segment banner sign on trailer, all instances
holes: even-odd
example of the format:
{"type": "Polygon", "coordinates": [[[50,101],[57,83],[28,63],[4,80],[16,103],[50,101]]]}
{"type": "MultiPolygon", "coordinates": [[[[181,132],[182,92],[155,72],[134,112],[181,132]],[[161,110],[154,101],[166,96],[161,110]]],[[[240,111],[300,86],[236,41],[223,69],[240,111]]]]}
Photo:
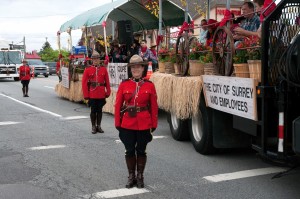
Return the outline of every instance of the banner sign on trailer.
{"type": "Polygon", "coordinates": [[[61,82],[63,87],[70,89],[69,88],[69,68],[65,67],[62,67],[61,70],[62,81],[61,82]]]}
{"type": "Polygon", "coordinates": [[[127,63],[109,63],[108,66],[108,71],[110,82],[110,86],[112,90],[117,91],[120,84],[123,80],[128,78],[128,70],[127,63]]]}
{"type": "Polygon", "coordinates": [[[255,79],[250,78],[228,77],[223,76],[203,75],[203,87],[204,95],[206,99],[206,105],[212,108],[235,115],[257,121],[257,112],[256,89],[256,83],[255,79]]]}

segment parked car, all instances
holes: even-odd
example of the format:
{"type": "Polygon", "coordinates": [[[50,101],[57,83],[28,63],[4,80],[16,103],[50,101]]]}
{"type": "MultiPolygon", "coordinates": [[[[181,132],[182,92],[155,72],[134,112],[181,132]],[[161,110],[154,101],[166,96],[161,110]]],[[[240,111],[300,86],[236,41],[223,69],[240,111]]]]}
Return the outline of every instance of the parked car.
{"type": "Polygon", "coordinates": [[[49,74],[52,75],[54,74],[55,76],[56,72],[56,62],[45,62],[43,63],[49,67],[49,74]]]}
{"type": "Polygon", "coordinates": [[[46,77],[50,76],[49,75],[49,67],[44,64],[40,59],[27,59],[28,63],[28,64],[34,71],[34,76],[37,77],[38,75],[42,75],[46,77]]]}

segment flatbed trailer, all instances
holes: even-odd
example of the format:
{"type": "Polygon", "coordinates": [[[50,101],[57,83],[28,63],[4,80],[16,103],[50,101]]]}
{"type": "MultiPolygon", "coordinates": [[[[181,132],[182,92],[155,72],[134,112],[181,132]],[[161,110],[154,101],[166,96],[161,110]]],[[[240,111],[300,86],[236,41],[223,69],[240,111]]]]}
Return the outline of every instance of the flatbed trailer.
{"type": "Polygon", "coordinates": [[[168,117],[171,133],[174,139],[179,140],[185,140],[189,136],[194,147],[200,154],[211,154],[216,152],[216,149],[229,148],[251,147],[257,151],[261,156],[273,161],[281,163],[294,163],[298,162],[300,151],[300,33],[300,4],[298,0],[282,0],[267,18],[263,21],[262,28],[261,48],[262,56],[261,82],[259,84],[254,78],[244,78],[232,77],[230,73],[228,76],[202,75],[202,86],[199,103],[199,111],[195,114],[188,118],[181,119],[174,112],[170,111],[168,117]]]}

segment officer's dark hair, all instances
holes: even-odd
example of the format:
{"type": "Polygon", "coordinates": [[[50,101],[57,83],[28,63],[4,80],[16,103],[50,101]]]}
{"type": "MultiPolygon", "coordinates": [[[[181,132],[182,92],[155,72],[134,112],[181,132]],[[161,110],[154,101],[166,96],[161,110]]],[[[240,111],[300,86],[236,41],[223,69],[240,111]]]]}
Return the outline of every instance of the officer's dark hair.
{"type": "Polygon", "coordinates": [[[248,7],[254,11],[254,4],[252,2],[248,1],[249,2],[244,2],[243,5],[247,5],[248,7]]]}

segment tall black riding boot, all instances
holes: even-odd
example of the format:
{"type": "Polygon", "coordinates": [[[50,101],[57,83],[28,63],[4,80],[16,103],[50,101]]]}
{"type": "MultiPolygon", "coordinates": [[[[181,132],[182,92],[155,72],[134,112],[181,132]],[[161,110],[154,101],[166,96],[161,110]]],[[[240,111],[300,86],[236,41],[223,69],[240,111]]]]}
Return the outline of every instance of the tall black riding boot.
{"type": "Polygon", "coordinates": [[[28,94],[29,87],[25,87],[25,97],[29,97],[28,94]]]}
{"type": "Polygon", "coordinates": [[[97,133],[96,124],[96,113],[90,113],[90,117],[92,125],[92,134],[96,134],[97,133]]]}
{"type": "Polygon", "coordinates": [[[25,91],[25,87],[22,88],[23,96],[24,98],[26,96],[25,91]]]}
{"type": "Polygon", "coordinates": [[[136,156],[130,157],[125,156],[127,166],[129,175],[128,177],[128,181],[126,185],[126,188],[131,188],[135,185],[137,181],[136,180],[135,172],[136,166],[136,156]]]}
{"type": "Polygon", "coordinates": [[[145,156],[137,156],[137,188],[144,188],[144,179],[143,175],[147,159],[147,157],[145,156]]]}
{"type": "Polygon", "coordinates": [[[101,133],[105,133],[104,132],[101,127],[102,116],[102,112],[98,112],[97,115],[97,127],[96,125],[97,132],[101,133]]]}

